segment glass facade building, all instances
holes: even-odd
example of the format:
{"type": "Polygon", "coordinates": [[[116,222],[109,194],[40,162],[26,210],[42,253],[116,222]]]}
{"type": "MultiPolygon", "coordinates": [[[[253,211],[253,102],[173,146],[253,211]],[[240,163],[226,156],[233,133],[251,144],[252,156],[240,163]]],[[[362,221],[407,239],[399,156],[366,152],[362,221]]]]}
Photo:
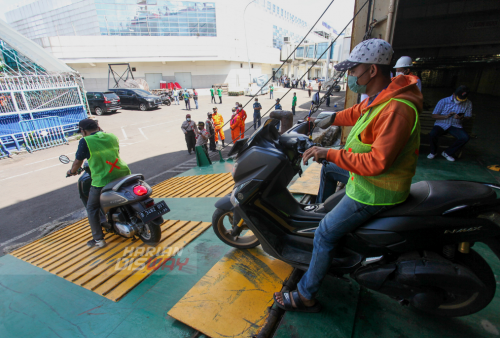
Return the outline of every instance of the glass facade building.
{"type": "Polygon", "coordinates": [[[217,36],[215,2],[172,1],[160,0],[95,0],[100,33],[104,35],[141,36],[217,36]]]}

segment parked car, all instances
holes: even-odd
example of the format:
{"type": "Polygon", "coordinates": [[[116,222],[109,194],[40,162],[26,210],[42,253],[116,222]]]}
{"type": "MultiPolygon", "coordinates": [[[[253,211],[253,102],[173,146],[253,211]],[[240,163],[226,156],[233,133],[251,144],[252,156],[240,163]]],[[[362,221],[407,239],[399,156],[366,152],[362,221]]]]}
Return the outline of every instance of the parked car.
{"type": "Polygon", "coordinates": [[[156,96],[145,90],[133,88],[129,89],[119,88],[113,88],[108,90],[115,92],[120,98],[122,107],[133,108],[139,108],[142,112],[150,109],[157,108],[162,103],[162,99],[158,96],[156,96]]]}
{"type": "Polygon", "coordinates": [[[113,92],[87,92],[86,94],[89,105],[90,110],[97,115],[102,115],[105,113],[112,113],[121,108],[120,103],[120,98],[113,92]]]}

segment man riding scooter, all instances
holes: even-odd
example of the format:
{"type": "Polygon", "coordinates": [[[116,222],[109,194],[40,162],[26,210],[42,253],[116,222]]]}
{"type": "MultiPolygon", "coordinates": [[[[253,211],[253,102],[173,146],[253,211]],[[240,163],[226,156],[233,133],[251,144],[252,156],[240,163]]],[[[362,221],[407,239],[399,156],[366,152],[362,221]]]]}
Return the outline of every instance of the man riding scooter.
{"type": "Polygon", "coordinates": [[[117,137],[113,134],[103,132],[96,121],[91,119],[84,119],[79,122],[78,128],[83,137],[79,142],[76,158],[71,168],[67,173],[68,176],[76,176],[86,158],[92,173],[92,181],[87,203],[86,207],[87,209],[88,219],[92,232],[93,239],[87,242],[88,247],[97,247],[101,248],[106,246],[100,220],[100,197],[102,188],[114,180],[124,176],[130,175],[130,170],[126,163],[121,160],[119,154],[119,142],[117,137]]]}
{"type": "Polygon", "coordinates": [[[318,312],[321,308],[315,296],[331,265],[342,266],[341,260],[334,259],[339,242],[344,235],[353,231],[375,215],[405,201],[410,192],[411,180],[415,173],[420,142],[420,126],[417,114],[422,111],[423,97],[416,84],[415,78],[408,76],[398,76],[391,83],[390,66],[393,50],[390,44],[380,39],[369,39],[358,44],[346,60],[334,66],[337,71],[349,70],[348,86],[355,93],[366,93],[369,97],[359,104],[333,115],[330,123],[339,126],[353,126],[343,150],[338,150],[315,147],[308,149],[303,155],[304,164],[311,158],[320,163],[324,159],[332,163],[345,174],[338,177],[348,175],[346,190],[346,194],[342,199],[323,219],[314,234],[314,247],[309,268],[298,284],[298,291],[284,292],[275,292],[274,298],[278,306],[289,311],[318,312]]]}

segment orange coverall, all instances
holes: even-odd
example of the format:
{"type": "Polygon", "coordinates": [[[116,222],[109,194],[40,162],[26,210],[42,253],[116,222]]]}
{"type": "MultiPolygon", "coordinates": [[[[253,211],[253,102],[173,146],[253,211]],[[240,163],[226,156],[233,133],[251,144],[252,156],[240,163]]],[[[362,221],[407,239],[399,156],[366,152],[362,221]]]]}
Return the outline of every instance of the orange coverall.
{"type": "Polygon", "coordinates": [[[218,113],[213,113],[212,117],[213,119],[215,130],[215,139],[216,143],[218,140],[218,136],[219,136],[221,140],[225,140],[225,137],[224,132],[222,129],[224,122],[223,117],[218,113]]]}
{"type": "Polygon", "coordinates": [[[231,134],[233,142],[240,139],[240,138],[241,118],[240,118],[239,114],[234,114],[236,115],[233,115],[230,121],[231,134]]]}
{"type": "Polygon", "coordinates": [[[240,116],[241,123],[240,127],[241,137],[243,140],[244,136],[245,128],[245,124],[247,116],[247,115],[244,109],[240,110],[238,114],[236,114],[240,116]]]}

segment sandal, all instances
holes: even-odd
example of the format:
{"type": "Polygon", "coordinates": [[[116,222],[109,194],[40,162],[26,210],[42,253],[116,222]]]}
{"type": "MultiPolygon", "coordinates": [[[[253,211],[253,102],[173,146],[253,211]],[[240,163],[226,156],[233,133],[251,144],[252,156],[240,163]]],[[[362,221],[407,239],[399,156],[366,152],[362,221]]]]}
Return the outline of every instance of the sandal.
{"type": "Polygon", "coordinates": [[[311,313],[316,313],[321,311],[321,304],[316,300],[314,305],[310,306],[306,306],[301,299],[297,290],[294,291],[282,292],[282,296],[284,305],[278,302],[274,293],[273,295],[274,301],[278,307],[286,311],[302,312],[311,313]],[[293,307],[291,297],[293,297],[296,307],[293,307]]]}

